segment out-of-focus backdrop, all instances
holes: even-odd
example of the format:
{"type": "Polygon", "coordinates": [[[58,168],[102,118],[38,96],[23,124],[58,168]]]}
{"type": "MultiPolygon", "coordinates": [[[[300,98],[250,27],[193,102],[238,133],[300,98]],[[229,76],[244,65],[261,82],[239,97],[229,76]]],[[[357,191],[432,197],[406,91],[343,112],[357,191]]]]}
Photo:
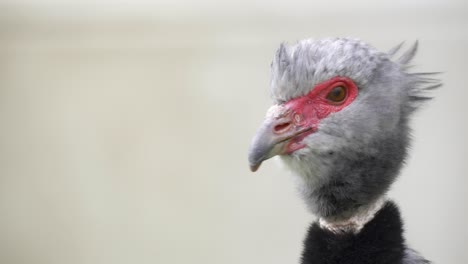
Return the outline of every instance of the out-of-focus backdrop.
{"type": "Polygon", "coordinates": [[[256,175],[249,172],[246,154],[251,138],[269,106],[269,67],[273,54],[281,41],[291,42],[310,37],[348,36],[361,38],[382,50],[387,50],[402,41],[420,40],[420,51],[415,60],[415,71],[441,71],[445,86],[434,93],[435,99],[416,115],[412,123],[414,128],[411,155],[401,176],[388,195],[400,204],[406,224],[408,243],[436,263],[468,263],[467,236],[467,181],[468,160],[467,89],[468,2],[464,0],[394,1],[247,1],[93,1],[0,1],[0,264],[24,264],[224,263],[298,263],[306,229],[313,219],[296,193],[292,178],[279,162],[267,161],[256,175]]]}

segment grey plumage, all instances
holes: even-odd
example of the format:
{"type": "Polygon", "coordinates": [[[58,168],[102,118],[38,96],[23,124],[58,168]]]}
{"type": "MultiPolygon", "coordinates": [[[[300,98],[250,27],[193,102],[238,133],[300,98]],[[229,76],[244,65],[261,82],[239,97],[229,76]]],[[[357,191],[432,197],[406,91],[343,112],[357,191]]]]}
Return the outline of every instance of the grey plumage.
{"type": "Polygon", "coordinates": [[[405,251],[405,254],[403,260],[403,264],[429,264],[430,262],[425,259],[418,254],[417,252],[411,249],[407,248],[405,251]]]}
{"type": "Polygon", "coordinates": [[[292,46],[282,44],[278,50],[272,64],[271,96],[276,103],[287,101],[295,97],[303,95],[310,91],[311,87],[334,76],[347,76],[354,80],[360,86],[366,86],[374,70],[378,65],[383,57],[377,50],[358,40],[336,38],[338,39],[308,40],[303,40],[292,46]]]}
{"type": "MultiPolygon", "coordinates": [[[[347,76],[355,81],[359,89],[359,95],[355,102],[343,110],[328,117],[321,122],[318,131],[310,135],[305,140],[307,147],[289,155],[281,156],[288,166],[293,170],[300,180],[299,187],[310,209],[319,217],[346,218],[356,210],[369,204],[385,193],[398,174],[406,155],[409,138],[408,120],[412,112],[428,99],[426,91],[440,86],[439,80],[428,78],[433,74],[417,73],[409,73],[407,67],[417,51],[417,42],[394,62],[388,54],[379,51],[360,40],[344,38],[318,40],[305,40],[291,46],[281,45],[272,64],[271,94],[275,103],[284,102],[307,93],[317,84],[335,76],[347,76]]],[[[399,44],[391,53],[395,55],[403,44],[399,44]]]]}
{"type": "MultiPolygon", "coordinates": [[[[410,73],[410,64],[418,49],[418,41],[395,60],[396,55],[402,50],[403,42],[386,53],[382,52],[359,40],[347,38],[332,38],[319,40],[304,40],[292,45],[281,44],[273,60],[271,70],[271,97],[276,104],[281,104],[297,97],[307,94],[314,86],[335,76],[346,76],[356,83],[359,93],[354,102],[342,110],[327,117],[320,122],[319,129],[302,140],[307,146],[288,155],[282,155],[281,158],[293,172],[298,180],[298,187],[309,209],[318,217],[332,221],[339,221],[348,219],[359,212],[365,211],[385,194],[396,178],[407,155],[407,150],[410,140],[409,120],[413,112],[429,99],[428,92],[441,86],[439,80],[431,77],[436,73],[410,73]]],[[[404,263],[427,263],[408,248],[404,263]]]]}

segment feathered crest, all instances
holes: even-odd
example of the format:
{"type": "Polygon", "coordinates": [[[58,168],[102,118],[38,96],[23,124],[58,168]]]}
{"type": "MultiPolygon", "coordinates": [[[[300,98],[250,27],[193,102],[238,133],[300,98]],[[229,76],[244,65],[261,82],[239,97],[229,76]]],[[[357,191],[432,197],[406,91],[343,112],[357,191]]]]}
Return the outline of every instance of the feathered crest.
{"type": "Polygon", "coordinates": [[[277,68],[276,70],[281,72],[285,71],[290,64],[291,55],[290,54],[286,45],[286,43],[281,43],[279,48],[276,54],[275,59],[275,63],[273,63],[277,68]]]}
{"type": "MultiPolygon", "coordinates": [[[[413,45],[395,60],[394,61],[399,64],[403,71],[407,74],[410,79],[411,83],[408,93],[408,97],[410,101],[413,110],[417,109],[424,102],[432,99],[433,97],[427,96],[427,92],[438,88],[442,86],[442,82],[438,79],[433,77],[436,75],[441,74],[441,72],[431,72],[409,73],[408,71],[412,66],[410,63],[415,56],[417,52],[419,44],[417,40],[413,45]]],[[[404,41],[387,52],[390,58],[394,58],[404,45],[404,41]]]]}
{"type": "Polygon", "coordinates": [[[355,81],[358,85],[365,86],[371,78],[373,72],[380,62],[382,58],[381,53],[374,48],[363,42],[357,39],[343,38],[331,38],[318,40],[308,39],[300,41],[293,45],[289,45],[282,43],[277,51],[272,63],[271,95],[275,102],[283,102],[295,97],[306,94],[315,85],[332,77],[337,76],[347,76],[355,81]]]}
{"type": "Polygon", "coordinates": [[[285,102],[293,98],[306,94],[317,84],[335,76],[346,76],[350,78],[360,87],[365,87],[374,80],[375,74],[380,68],[384,75],[389,75],[389,80],[395,83],[400,82],[403,95],[408,99],[403,102],[407,105],[409,113],[431,98],[426,93],[441,86],[441,82],[433,76],[438,72],[411,73],[411,62],[418,50],[418,45],[417,41],[405,51],[401,51],[405,43],[401,43],[386,53],[380,51],[358,39],[342,38],[331,38],[317,40],[309,39],[303,40],[291,45],[282,43],[276,53],[271,66],[272,75],[270,92],[273,100],[277,103],[285,102]]]}

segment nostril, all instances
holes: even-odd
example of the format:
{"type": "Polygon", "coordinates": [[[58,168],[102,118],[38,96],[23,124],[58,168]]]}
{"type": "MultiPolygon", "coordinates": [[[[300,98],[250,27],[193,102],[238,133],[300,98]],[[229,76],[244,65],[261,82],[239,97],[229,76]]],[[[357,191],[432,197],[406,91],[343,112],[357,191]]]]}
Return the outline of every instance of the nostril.
{"type": "Polygon", "coordinates": [[[274,132],[276,133],[280,133],[285,131],[288,130],[291,125],[291,123],[290,122],[287,122],[279,124],[274,127],[274,132]]]}

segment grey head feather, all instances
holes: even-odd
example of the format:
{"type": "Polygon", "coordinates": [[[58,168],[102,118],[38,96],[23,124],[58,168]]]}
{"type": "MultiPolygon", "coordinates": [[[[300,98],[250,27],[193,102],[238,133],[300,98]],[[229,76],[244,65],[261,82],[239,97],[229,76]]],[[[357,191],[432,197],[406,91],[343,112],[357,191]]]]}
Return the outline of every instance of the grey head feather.
{"type": "Polygon", "coordinates": [[[398,62],[399,63],[403,65],[407,65],[414,57],[415,56],[418,49],[418,41],[416,41],[410,49],[409,49],[397,60],[398,62]]]}
{"type": "Polygon", "coordinates": [[[277,52],[272,64],[271,95],[275,103],[287,101],[295,97],[303,95],[310,91],[311,87],[332,77],[337,76],[349,76],[359,85],[363,86],[367,84],[371,76],[373,71],[384,57],[383,54],[359,40],[355,39],[347,39],[335,38],[337,39],[309,40],[301,41],[294,45],[288,47],[283,43],[277,52]]]}
{"type": "Polygon", "coordinates": [[[387,52],[388,56],[393,57],[401,48],[404,44],[406,42],[401,42],[401,43],[392,48],[387,52]]]}
{"type": "MultiPolygon", "coordinates": [[[[400,64],[403,72],[405,72],[409,80],[407,97],[409,100],[407,108],[409,112],[413,111],[423,105],[423,102],[433,98],[429,96],[427,94],[428,91],[433,90],[442,86],[442,84],[439,79],[435,78],[430,78],[436,75],[440,74],[440,72],[429,72],[409,73],[407,72],[411,67],[410,63],[416,55],[418,49],[419,43],[418,41],[414,41],[416,42],[396,60],[396,63],[400,64]]],[[[404,42],[401,43],[389,51],[389,56],[392,57],[396,55],[401,48],[403,46],[404,42]]]]}
{"type": "Polygon", "coordinates": [[[434,73],[409,73],[409,66],[417,51],[418,46],[417,42],[397,59],[392,58],[403,48],[403,43],[395,47],[388,53],[381,52],[360,40],[348,38],[330,38],[317,40],[307,39],[292,45],[281,44],[272,62],[271,95],[274,102],[280,104],[297,97],[307,94],[315,85],[336,76],[347,76],[355,82],[359,90],[357,98],[348,106],[339,112],[330,115],[322,120],[317,131],[302,140],[308,146],[289,155],[280,156],[298,180],[298,187],[307,205],[315,215],[328,219],[345,219],[351,217],[356,211],[363,210],[386,193],[392,183],[396,178],[406,158],[410,131],[408,122],[412,113],[430,98],[426,93],[441,86],[441,82],[433,77],[434,73]]]}

